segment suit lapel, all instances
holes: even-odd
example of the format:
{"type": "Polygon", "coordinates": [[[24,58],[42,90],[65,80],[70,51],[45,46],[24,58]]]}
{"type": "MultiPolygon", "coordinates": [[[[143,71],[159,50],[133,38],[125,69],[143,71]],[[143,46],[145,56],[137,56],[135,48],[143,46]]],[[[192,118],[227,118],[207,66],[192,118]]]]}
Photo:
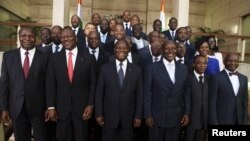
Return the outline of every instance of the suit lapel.
{"type": "Polygon", "coordinates": [[[112,75],[114,76],[110,78],[113,78],[113,81],[117,83],[116,84],[117,88],[121,90],[119,79],[119,78],[116,65],[115,60],[114,62],[113,60],[112,64],[111,68],[112,66],[111,71],[111,75],[112,75]]]}
{"type": "Polygon", "coordinates": [[[16,70],[18,71],[18,75],[19,74],[24,78],[22,79],[26,79],[24,77],[24,73],[22,68],[22,64],[20,52],[20,48],[16,50],[16,53],[15,58],[17,63],[16,70]]]}
{"type": "MultiPolygon", "coordinates": [[[[73,72],[72,85],[74,83],[76,78],[77,78],[77,76],[80,71],[81,69],[81,71],[84,70],[80,68],[86,66],[83,64],[85,59],[84,54],[78,51],[75,62],[75,64],[73,72]]],[[[68,76],[68,80],[70,84],[69,78],[68,76]]]]}
{"type": "Polygon", "coordinates": [[[231,95],[232,93],[234,97],[235,95],[232,84],[226,71],[224,69],[223,71],[223,76],[224,80],[223,78],[225,85],[226,83],[226,86],[230,89],[231,93],[231,95]]]}
{"type": "Polygon", "coordinates": [[[160,72],[160,77],[164,80],[166,85],[173,85],[173,83],[171,79],[165,66],[163,62],[163,60],[161,60],[158,65],[159,65],[159,69],[158,69],[160,72]]]}
{"type": "Polygon", "coordinates": [[[240,73],[238,76],[239,82],[239,86],[240,84],[239,89],[237,94],[237,98],[240,94],[244,94],[244,92],[242,92],[243,88],[242,85],[243,87],[243,81],[244,83],[242,75],[240,73]]]}

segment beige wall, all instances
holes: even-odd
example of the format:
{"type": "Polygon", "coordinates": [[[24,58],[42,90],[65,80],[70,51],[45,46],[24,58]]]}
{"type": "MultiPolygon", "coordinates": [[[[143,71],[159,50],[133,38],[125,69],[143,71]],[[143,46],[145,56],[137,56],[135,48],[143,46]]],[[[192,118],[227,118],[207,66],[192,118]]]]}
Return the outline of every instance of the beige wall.
{"type": "Polygon", "coordinates": [[[27,18],[25,17],[29,16],[28,0],[1,0],[0,2],[0,6],[1,6],[7,9],[13,13],[14,13],[19,16],[23,18],[27,18]]]}

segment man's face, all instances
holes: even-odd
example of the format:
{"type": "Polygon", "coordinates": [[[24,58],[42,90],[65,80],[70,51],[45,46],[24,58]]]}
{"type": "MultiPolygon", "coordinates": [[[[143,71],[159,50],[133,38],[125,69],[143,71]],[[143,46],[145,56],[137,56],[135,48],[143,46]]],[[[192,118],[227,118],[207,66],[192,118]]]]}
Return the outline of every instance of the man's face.
{"type": "Polygon", "coordinates": [[[186,48],[184,44],[185,43],[179,43],[177,46],[177,57],[181,58],[185,56],[186,52],[186,48]]]}
{"type": "Polygon", "coordinates": [[[162,24],[160,21],[155,21],[153,24],[153,30],[156,31],[161,32],[162,24]]]}
{"type": "Polygon", "coordinates": [[[73,28],[75,28],[79,26],[79,17],[78,19],[77,15],[73,15],[75,16],[72,16],[71,20],[71,24],[73,28]]]}
{"type": "Polygon", "coordinates": [[[30,50],[30,49],[34,48],[36,41],[35,33],[31,30],[33,29],[26,28],[25,29],[21,29],[23,30],[19,33],[19,38],[21,45],[22,48],[26,50],[30,50]]]}
{"type": "Polygon", "coordinates": [[[238,68],[239,64],[239,59],[238,55],[234,54],[230,54],[229,56],[225,58],[224,64],[226,69],[228,69],[228,70],[233,72],[238,68]]]}
{"type": "Polygon", "coordinates": [[[159,56],[161,53],[162,44],[160,40],[156,40],[152,42],[151,47],[151,51],[153,56],[159,56]]]}
{"type": "Polygon", "coordinates": [[[176,53],[176,45],[172,42],[170,42],[164,45],[162,50],[163,52],[163,57],[170,62],[175,59],[176,53]]]}
{"type": "Polygon", "coordinates": [[[87,37],[91,31],[96,31],[96,29],[94,25],[92,24],[87,24],[84,30],[84,33],[87,37]]]}
{"type": "Polygon", "coordinates": [[[169,26],[172,31],[176,29],[178,24],[177,21],[177,19],[173,18],[169,21],[169,26]]]}
{"type": "Polygon", "coordinates": [[[57,45],[61,43],[60,37],[61,31],[62,30],[58,27],[53,27],[51,33],[52,40],[56,45],[57,43],[57,45]]]}
{"type": "Polygon", "coordinates": [[[178,40],[182,42],[185,42],[187,38],[187,32],[186,28],[180,28],[178,31],[177,36],[178,40]]]}
{"type": "Polygon", "coordinates": [[[137,38],[140,38],[141,37],[141,33],[142,31],[140,26],[139,25],[135,25],[132,30],[133,30],[132,33],[133,31],[133,36],[137,38]]]}
{"type": "Polygon", "coordinates": [[[160,37],[159,32],[155,31],[154,31],[150,33],[149,38],[149,42],[151,43],[156,40],[160,39],[160,37]]]}
{"type": "Polygon", "coordinates": [[[76,46],[76,44],[77,40],[74,32],[70,29],[66,29],[62,30],[60,37],[61,35],[61,42],[64,48],[68,50],[71,50],[75,48],[76,46]]]}
{"type": "Polygon", "coordinates": [[[101,18],[99,14],[94,14],[92,17],[92,21],[95,26],[98,26],[100,23],[101,18]]]}
{"type": "Polygon", "coordinates": [[[51,33],[49,29],[43,29],[41,32],[40,36],[41,40],[41,42],[47,45],[51,43],[52,42],[51,33]]]}
{"type": "Polygon", "coordinates": [[[192,31],[191,27],[187,26],[186,28],[187,32],[187,40],[189,40],[190,39],[192,35],[192,31]]]}
{"type": "Polygon", "coordinates": [[[125,41],[123,42],[124,41],[120,42],[118,40],[118,42],[115,47],[114,50],[114,52],[116,59],[120,61],[121,62],[123,62],[126,58],[127,60],[128,51],[129,53],[128,47],[125,41]]]}
{"type": "Polygon", "coordinates": [[[124,22],[129,22],[130,20],[130,12],[129,11],[125,11],[123,14],[123,17],[122,18],[124,22]]]}
{"type": "Polygon", "coordinates": [[[100,27],[101,32],[104,33],[108,32],[109,26],[108,21],[106,20],[101,20],[100,27]]]}
{"type": "Polygon", "coordinates": [[[97,32],[90,32],[89,36],[88,37],[88,43],[90,48],[95,49],[99,46],[100,40],[97,32]]]}
{"type": "Polygon", "coordinates": [[[135,25],[140,23],[139,18],[136,16],[132,16],[131,21],[131,26],[133,27],[135,25]]]}
{"type": "Polygon", "coordinates": [[[200,56],[199,58],[198,56],[193,64],[193,67],[195,71],[199,74],[203,74],[205,71],[207,67],[207,61],[206,57],[202,57],[200,56]]]}
{"type": "Polygon", "coordinates": [[[114,32],[115,36],[115,38],[119,40],[124,38],[125,34],[125,33],[124,29],[122,25],[116,25],[115,28],[114,32]]]}

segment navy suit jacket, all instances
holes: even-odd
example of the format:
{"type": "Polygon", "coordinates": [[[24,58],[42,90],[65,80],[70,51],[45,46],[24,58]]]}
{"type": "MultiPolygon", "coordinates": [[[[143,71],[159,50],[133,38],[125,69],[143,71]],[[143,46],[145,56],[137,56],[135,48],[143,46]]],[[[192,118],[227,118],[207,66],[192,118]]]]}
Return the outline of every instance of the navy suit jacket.
{"type": "Polygon", "coordinates": [[[40,116],[44,115],[45,109],[45,80],[46,76],[47,64],[48,59],[47,54],[43,53],[36,49],[29,71],[28,77],[25,81],[22,65],[20,53],[20,48],[19,48],[4,53],[3,58],[1,75],[0,80],[0,109],[3,110],[9,111],[11,118],[15,120],[19,114],[23,106],[25,106],[25,109],[28,115],[33,116],[40,116]]]}
{"type": "MultiPolygon", "coordinates": [[[[162,32],[169,40],[171,40],[175,41],[176,37],[175,36],[173,40],[172,38],[172,34],[171,36],[170,30],[167,30],[162,32]]],[[[176,34],[175,33],[175,35],[176,35],[176,34]]]]}
{"type": "Polygon", "coordinates": [[[142,77],[141,69],[137,66],[128,62],[124,80],[122,87],[120,86],[118,76],[115,60],[106,64],[102,66],[99,76],[97,86],[95,100],[95,116],[98,117],[103,116],[105,125],[109,128],[117,128],[120,121],[123,128],[130,128],[133,124],[133,119],[136,118],[142,119],[143,94],[143,90],[142,77]]]}
{"type": "Polygon", "coordinates": [[[239,81],[240,85],[239,90],[236,97],[233,89],[232,84],[226,71],[224,69],[223,71],[211,77],[210,85],[209,100],[209,123],[215,125],[221,125],[236,124],[234,119],[237,119],[237,124],[242,125],[247,125],[248,119],[248,82],[247,77],[239,73],[238,74],[239,81]]]}
{"type": "Polygon", "coordinates": [[[173,127],[180,126],[181,119],[184,113],[189,114],[188,112],[190,107],[186,104],[190,103],[185,92],[187,75],[188,75],[188,69],[184,64],[175,63],[175,82],[173,85],[162,59],[161,61],[154,63],[148,67],[145,73],[144,78],[144,114],[145,118],[153,117],[154,123],[156,127],[173,127]],[[182,109],[185,108],[185,110],[182,109]]]}
{"type": "Polygon", "coordinates": [[[61,52],[51,55],[49,60],[46,84],[46,100],[47,107],[56,107],[57,112],[59,116],[59,119],[63,119],[67,118],[72,110],[76,113],[79,118],[81,118],[84,111],[87,105],[94,105],[94,95],[96,78],[95,61],[93,56],[86,53],[78,50],[77,58],[76,58],[74,70],[72,83],[70,83],[67,70],[67,61],[66,57],[65,50],[62,50],[61,52]]]}

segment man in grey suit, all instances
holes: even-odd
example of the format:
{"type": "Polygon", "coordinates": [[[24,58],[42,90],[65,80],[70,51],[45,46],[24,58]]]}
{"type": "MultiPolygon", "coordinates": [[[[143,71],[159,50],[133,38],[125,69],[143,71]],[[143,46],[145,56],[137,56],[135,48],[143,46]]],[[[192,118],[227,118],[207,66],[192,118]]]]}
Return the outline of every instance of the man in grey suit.
{"type": "Polygon", "coordinates": [[[95,112],[96,120],[99,125],[103,127],[103,141],[132,141],[133,133],[133,127],[139,127],[141,123],[142,112],[143,100],[143,95],[142,78],[141,69],[136,65],[128,62],[127,58],[128,50],[128,43],[124,40],[120,40],[115,44],[115,48],[114,50],[116,59],[112,62],[103,65],[100,71],[96,90],[95,103],[95,112]]]}
{"type": "Polygon", "coordinates": [[[38,141],[47,141],[46,137],[45,118],[45,81],[47,66],[47,54],[41,52],[35,48],[35,44],[36,40],[34,30],[30,27],[22,27],[19,32],[19,36],[21,47],[4,53],[0,81],[0,110],[2,110],[2,116],[3,122],[8,122],[12,119],[14,132],[15,140],[20,141],[26,141],[30,140],[31,134],[31,127],[33,128],[35,140],[38,141]]]}
{"type": "Polygon", "coordinates": [[[162,48],[163,55],[163,59],[160,61],[149,65],[145,73],[144,80],[144,114],[147,126],[149,127],[149,141],[178,141],[180,132],[181,125],[184,126],[188,124],[189,119],[188,114],[190,106],[188,101],[189,99],[185,93],[186,81],[188,73],[188,69],[184,64],[176,63],[174,59],[176,55],[176,43],[173,41],[165,41],[162,48]]]}
{"type": "Polygon", "coordinates": [[[239,65],[239,56],[235,53],[230,53],[225,56],[224,62],[225,68],[222,72],[221,72],[215,75],[211,78],[209,97],[209,123],[213,125],[247,125],[248,113],[248,82],[247,77],[238,72],[237,69],[239,65]]]}

